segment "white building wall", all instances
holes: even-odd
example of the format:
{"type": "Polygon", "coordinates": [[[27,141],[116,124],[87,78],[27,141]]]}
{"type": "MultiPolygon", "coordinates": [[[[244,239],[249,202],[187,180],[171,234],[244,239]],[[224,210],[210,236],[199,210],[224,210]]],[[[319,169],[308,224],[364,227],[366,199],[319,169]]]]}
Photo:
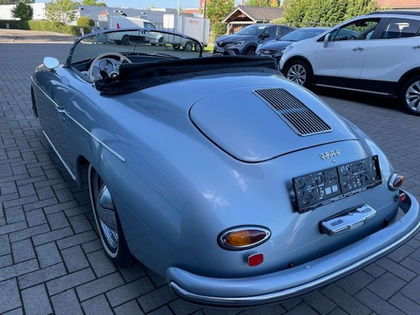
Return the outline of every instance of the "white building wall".
{"type": "MultiPolygon", "coordinates": [[[[33,10],[33,19],[36,20],[41,20],[46,18],[45,15],[45,3],[33,3],[31,4],[30,4],[33,10]]],[[[11,12],[15,5],[0,5],[0,20],[14,20],[14,19],[11,12]]]]}

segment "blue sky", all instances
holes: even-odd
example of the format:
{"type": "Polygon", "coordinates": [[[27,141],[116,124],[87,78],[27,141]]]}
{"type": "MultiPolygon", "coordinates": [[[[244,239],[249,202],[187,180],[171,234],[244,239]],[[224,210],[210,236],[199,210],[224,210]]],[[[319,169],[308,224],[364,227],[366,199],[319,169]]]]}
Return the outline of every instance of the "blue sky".
{"type": "MultiPolygon", "coordinates": [[[[100,0],[105,3],[109,6],[121,6],[122,4],[126,7],[141,8],[147,8],[152,6],[157,7],[177,8],[177,0],[100,0]]],[[[181,8],[197,8],[199,5],[199,0],[179,0],[179,4],[181,8]]],[[[48,2],[48,0],[37,0],[34,2],[48,2]]]]}

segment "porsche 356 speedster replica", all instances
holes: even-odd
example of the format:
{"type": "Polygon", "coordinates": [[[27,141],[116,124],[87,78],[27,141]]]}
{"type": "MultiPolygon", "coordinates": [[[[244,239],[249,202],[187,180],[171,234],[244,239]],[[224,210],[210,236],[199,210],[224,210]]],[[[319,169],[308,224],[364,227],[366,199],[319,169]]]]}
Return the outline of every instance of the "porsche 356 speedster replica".
{"type": "Polygon", "coordinates": [[[396,173],[382,151],[356,126],[339,116],[309,91],[281,77],[273,60],[267,57],[239,56],[202,56],[202,45],[193,39],[177,34],[165,33],[165,38],[173,37],[190,45],[176,48],[168,41],[159,46],[151,44],[146,30],[119,30],[126,39],[123,43],[113,40],[112,31],[90,34],[76,41],[64,65],[60,65],[56,59],[47,57],[33,74],[31,90],[34,114],[38,116],[45,136],[72,178],[81,184],[87,183],[99,235],[107,254],[116,264],[126,265],[135,258],[166,279],[173,291],[185,299],[206,304],[234,306],[265,304],[298,295],[328,283],[360,268],[401,245],[419,229],[419,204],[411,194],[400,189],[404,177],[396,173]]]}

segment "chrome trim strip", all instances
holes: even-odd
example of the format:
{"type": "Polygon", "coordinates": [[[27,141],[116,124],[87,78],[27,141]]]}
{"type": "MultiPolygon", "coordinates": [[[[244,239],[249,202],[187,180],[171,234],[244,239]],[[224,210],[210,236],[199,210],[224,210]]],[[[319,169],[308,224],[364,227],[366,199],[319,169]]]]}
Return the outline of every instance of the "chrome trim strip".
{"type": "MultiPolygon", "coordinates": [[[[116,157],[123,162],[126,162],[126,159],[107,145],[99,139],[89,131],[74,118],[69,114],[65,111],[62,111],[63,115],[64,114],[80,127],[83,130],[87,133],[97,142],[105,148],[116,157]]],[[[62,108],[35,82],[32,76],[31,75],[31,80],[40,91],[54,104],[57,110],[62,110],[62,108]]]]}
{"type": "Polygon", "coordinates": [[[126,159],[103,142],[100,140],[83,126],[75,119],[67,113],[66,112],[66,116],[69,118],[83,130],[91,136],[94,140],[100,144],[121,161],[126,163],[126,159]]]}
{"type": "Polygon", "coordinates": [[[315,83],[316,86],[331,88],[341,89],[346,90],[360,92],[375,94],[388,96],[393,94],[391,94],[391,93],[379,92],[369,90],[365,90],[353,88],[344,87],[332,85],[323,84],[315,83]]]}
{"type": "Polygon", "coordinates": [[[240,297],[222,297],[208,296],[192,293],[182,288],[175,282],[171,281],[169,285],[178,295],[188,300],[215,305],[224,305],[247,306],[263,304],[292,297],[297,295],[302,294],[315,288],[330,282],[337,278],[345,275],[385,254],[400,245],[415,234],[420,227],[420,222],[403,237],[379,251],[374,253],[355,263],[335,272],[310,282],[304,284],[280,291],[261,295],[240,297]]]}
{"type": "Polygon", "coordinates": [[[69,167],[65,162],[47,135],[43,129],[42,132],[46,139],[61,162],[74,181],[76,180],[76,177],[72,172],[69,167]]]}

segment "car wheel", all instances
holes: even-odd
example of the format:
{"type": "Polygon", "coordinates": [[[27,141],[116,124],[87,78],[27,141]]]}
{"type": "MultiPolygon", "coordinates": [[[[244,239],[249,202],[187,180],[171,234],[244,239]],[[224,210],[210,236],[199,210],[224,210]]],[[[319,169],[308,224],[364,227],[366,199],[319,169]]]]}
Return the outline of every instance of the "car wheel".
{"type": "Polygon", "coordinates": [[[415,76],[406,83],[401,90],[400,96],[400,100],[401,104],[405,110],[412,114],[416,115],[420,115],[420,76],[415,76]]]}
{"type": "Polygon", "coordinates": [[[165,46],[164,42],[164,38],[162,36],[160,39],[159,37],[158,44],[156,45],[161,46],[165,46]]]}
{"type": "Polygon", "coordinates": [[[134,262],[134,258],[128,248],[118,215],[109,190],[106,184],[92,166],[90,164],[88,171],[88,182],[91,204],[98,232],[104,249],[107,254],[116,265],[123,267],[129,266],[134,262]]]}
{"type": "Polygon", "coordinates": [[[185,51],[192,51],[193,49],[193,43],[191,41],[187,41],[189,42],[185,43],[184,48],[185,51]]]}
{"type": "Polygon", "coordinates": [[[312,75],[311,70],[309,66],[306,62],[298,60],[296,61],[292,61],[287,67],[285,71],[285,74],[286,78],[302,86],[309,87],[311,83],[312,75]]]}
{"type": "Polygon", "coordinates": [[[248,47],[245,52],[245,55],[256,55],[256,48],[254,47],[248,47]]]}
{"type": "Polygon", "coordinates": [[[129,45],[130,43],[130,39],[128,35],[124,35],[126,36],[123,36],[122,40],[122,44],[125,45],[129,45]]]}
{"type": "Polygon", "coordinates": [[[173,50],[179,50],[180,49],[180,45],[178,44],[174,44],[171,46],[175,49],[173,50]]]}

